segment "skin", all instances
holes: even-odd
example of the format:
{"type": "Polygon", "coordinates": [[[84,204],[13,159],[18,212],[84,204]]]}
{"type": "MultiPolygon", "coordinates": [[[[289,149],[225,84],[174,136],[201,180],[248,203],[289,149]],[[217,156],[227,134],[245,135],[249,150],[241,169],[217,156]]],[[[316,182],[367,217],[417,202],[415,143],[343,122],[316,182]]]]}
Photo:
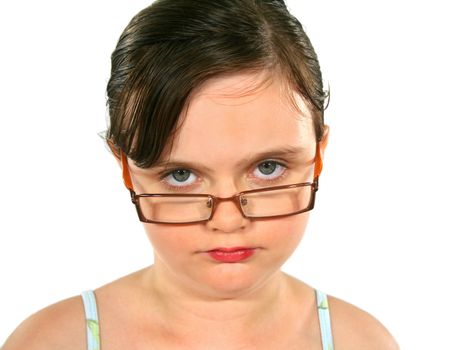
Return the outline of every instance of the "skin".
{"type": "MultiPolygon", "coordinates": [[[[272,219],[253,220],[244,218],[233,202],[223,202],[216,208],[212,221],[182,225],[143,224],[154,251],[155,261],[153,265],[112,282],[95,290],[99,308],[103,349],[220,349],[322,349],[313,288],[279,270],[302,240],[310,213],[272,219]],[[213,248],[235,246],[256,247],[256,252],[250,259],[237,263],[221,263],[213,260],[205,252],[213,248]]],[[[262,72],[227,76],[211,80],[199,88],[192,97],[184,120],[174,141],[173,149],[163,153],[165,161],[198,162],[191,170],[190,187],[178,188],[178,193],[210,193],[220,197],[229,197],[242,190],[312,180],[313,168],[310,163],[316,152],[316,141],[310,113],[298,95],[289,93],[282,78],[262,72]],[[276,181],[266,182],[257,166],[265,160],[282,161],[288,170],[275,172],[276,181]],[[287,147],[297,147],[295,154],[259,157],[260,153],[287,147]]],[[[77,296],[47,307],[24,321],[12,335],[2,350],[29,349],[86,349],[82,300],[77,296]]],[[[335,348],[340,350],[397,349],[397,344],[384,327],[369,314],[330,295],[329,300],[335,348]]],[[[174,186],[179,184],[170,176],[160,177],[161,168],[140,169],[129,159],[132,182],[137,193],[153,191],[164,192],[175,191],[174,186]]],[[[327,145],[328,127],[319,146],[322,155],[327,145]]]]}

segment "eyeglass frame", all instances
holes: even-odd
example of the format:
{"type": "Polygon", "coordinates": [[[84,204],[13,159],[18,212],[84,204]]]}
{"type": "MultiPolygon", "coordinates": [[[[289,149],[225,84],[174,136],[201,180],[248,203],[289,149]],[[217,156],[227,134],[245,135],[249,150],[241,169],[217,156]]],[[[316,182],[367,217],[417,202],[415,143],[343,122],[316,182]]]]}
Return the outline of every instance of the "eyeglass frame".
{"type": "MultiPolygon", "coordinates": [[[[307,182],[278,186],[242,191],[230,197],[220,197],[209,194],[188,194],[154,193],[148,193],[136,194],[131,178],[130,169],[128,163],[127,155],[120,149],[120,155],[122,167],[122,176],[126,187],[130,193],[132,202],[136,207],[137,213],[140,221],[145,223],[164,224],[190,224],[210,221],[213,217],[216,208],[219,203],[225,201],[230,201],[234,202],[244,218],[255,219],[262,219],[277,218],[295,215],[312,210],[315,203],[315,194],[318,190],[318,184],[319,176],[322,170],[323,164],[321,156],[319,141],[316,144],[316,153],[314,159],[310,162],[314,162],[314,175],[313,182],[307,182]],[[212,200],[211,212],[209,218],[200,220],[179,222],[156,221],[147,219],[144,215],[140,207],[139,198],[144,197],[164,197],[204,197],[212,200]],[[241,206],[240,197],[247,194],[300,187],[303,186],[311,186],[311,196],[309,204],[306,208],[296,212],[285,214],[269,216],[249,216],[245,214],[241,206]]],[[[109,145],[115,149],[113,144],[109,145]]]]}

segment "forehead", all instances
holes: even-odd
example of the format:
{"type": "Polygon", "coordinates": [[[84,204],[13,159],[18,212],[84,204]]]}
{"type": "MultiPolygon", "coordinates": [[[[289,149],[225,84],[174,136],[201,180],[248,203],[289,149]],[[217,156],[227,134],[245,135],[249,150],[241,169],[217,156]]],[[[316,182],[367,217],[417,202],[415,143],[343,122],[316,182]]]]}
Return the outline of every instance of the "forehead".
{"type": "Polygon", "coordinates": [[[222,162],[227,165],[231,162],[236,162],[243,158],[249,158],[254,154],[272,150],[276,148],[304,148],[310,150],[309,154],[314,155],[315,138],[312,117],[307,107],[299,95],[289,90],[286,83],[282,79],[262,73],[247,73],[222,77],[210,80],[197,90],[191,98],[187,108],[185,117],[175,137],[171,154],[166,159],[196,160],[202,162],[208,166],[217,165],[222,162]]]}

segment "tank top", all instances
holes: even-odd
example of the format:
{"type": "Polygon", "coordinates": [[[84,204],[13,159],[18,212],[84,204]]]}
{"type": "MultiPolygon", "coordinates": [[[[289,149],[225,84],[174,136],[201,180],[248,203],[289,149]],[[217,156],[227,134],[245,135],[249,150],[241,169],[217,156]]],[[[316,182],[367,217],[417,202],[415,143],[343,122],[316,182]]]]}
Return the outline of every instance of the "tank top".
{"type": "MultiPolygon", "coordinates": [[[[100,339],[99,322],[97,305],[95,296],[93,290],[83,291],[81,295],[85,311],[87,339],[87,350],[100,350],[100,339]]],[[[331,324],[327,296],[326,294],[316,289],[315,291],[316,295],[316,304],[318,312],[322,345],[322,350],[333,350],[333,340],[331,328],[331,324]]]]}

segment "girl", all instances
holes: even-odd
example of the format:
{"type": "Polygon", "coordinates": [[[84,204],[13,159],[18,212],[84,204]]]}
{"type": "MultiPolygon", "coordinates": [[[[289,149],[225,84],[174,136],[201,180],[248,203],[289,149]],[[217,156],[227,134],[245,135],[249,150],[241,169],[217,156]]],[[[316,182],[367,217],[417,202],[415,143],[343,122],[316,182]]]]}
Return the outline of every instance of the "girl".
{"type": "Polygon", "coordinates": [[[110,121],[106,139],[121,169],[124,182],[154,251],[154,264],[96,289],[49,306],[24,321],[8,339],[2,350],[38,349],[285,349],[398,349],[395,341],[382,325],[367,313],[339,299],[330,297],[281,271],[281,267],[294,251],[303,236],[310,212],[314,206],[328,133],[323,117],[327,93],[323,90],[321,72],[315,52],[301,25],[289,12],[282,0],[159,0],[137,14],[125,29],[112,56],[112,70],[107,90],[110,121]]]}

